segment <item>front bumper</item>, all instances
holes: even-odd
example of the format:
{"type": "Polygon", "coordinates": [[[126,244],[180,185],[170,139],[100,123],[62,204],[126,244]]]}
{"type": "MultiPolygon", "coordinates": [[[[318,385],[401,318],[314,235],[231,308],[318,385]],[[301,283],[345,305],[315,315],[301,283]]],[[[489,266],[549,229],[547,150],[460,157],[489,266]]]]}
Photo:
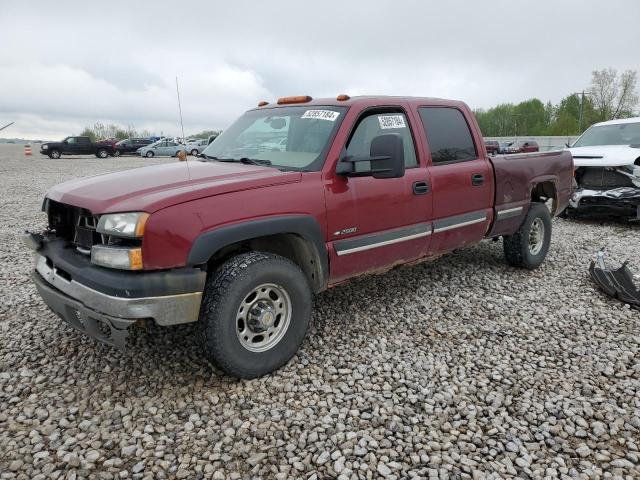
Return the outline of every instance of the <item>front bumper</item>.
{"type": "Polygon", "coordinates": [[[587,215],[610,215],[640,219],[640,188],[628,187],[622,187],[606,190],[599,190],[583,188],[575,191],[570,199],[569,206],[577,212],[587,215]]]}
{"type": "MultiPolygon", "coordinates": [[[[90,336],[113,346],[124,348],[129,327],[139,320],[150,319],[163,326],[194,322],[198,320],[206,273],[196,269],[180,269],[164,272],[131,272],[110,270],[92,265],[80,253],[68,248],[64,249],[56,242],[44,242],[37,247],[34,270],[32,276],[38,291],[47,305],[66,322],[90,336]]],[[[25,238],[26,243],[32,248],[34,243],[25,238]]]]}

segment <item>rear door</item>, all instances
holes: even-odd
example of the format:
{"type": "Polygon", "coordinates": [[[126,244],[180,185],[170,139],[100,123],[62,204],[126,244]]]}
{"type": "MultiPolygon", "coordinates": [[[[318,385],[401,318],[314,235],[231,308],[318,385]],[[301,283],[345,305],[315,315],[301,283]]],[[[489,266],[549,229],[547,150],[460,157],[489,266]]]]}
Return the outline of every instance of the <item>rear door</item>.
{"type": "Polygon", "coordinates": [[[423,106],[418,108],[418,113],[422,123],[422,133],[430,154],[430,172],[433,201],[433,234],[431,240],[429,254],[439,254],[480,240],[484,237],[492,218],[492,210],[494,191],[493,171],[487,154],[481,143],[480,138],[474,134],[466,118],[470,113],[454,107],[436,106],[423,106]]]}
{"type": "Polygon", "coordinates": [[[89,138],[87,137],[77,137],[77,153],[85,155],[86,154],[92,154],[93,152],[93,146],[89,138]]]}
{"type": "MultiPolygon", "coordinates": [[[[325,197],[327,206],[328,236],[331,245],[332,284],[352,276],[392,266],[396,263],[408,262],[426,254],[431,228],[429,221],[431,209],[431,197],[428,190],[428,175],[425,164],[418,161],[412,128],[404,108],[398,107],[378,107],[363,112],[352,125],[345,128],[352,128],[344,146],[348,156],[369,156],[372,141],[376,136],[390,133],[402,136],[404,148],[405,174],[402,178],[376,179],[370,176],[350,177],[332,174],[332,181],[327,184],[325,197]]],[[[357,162],[355,171],[364,171],[370,169],[366,162],[357,162]]]]}

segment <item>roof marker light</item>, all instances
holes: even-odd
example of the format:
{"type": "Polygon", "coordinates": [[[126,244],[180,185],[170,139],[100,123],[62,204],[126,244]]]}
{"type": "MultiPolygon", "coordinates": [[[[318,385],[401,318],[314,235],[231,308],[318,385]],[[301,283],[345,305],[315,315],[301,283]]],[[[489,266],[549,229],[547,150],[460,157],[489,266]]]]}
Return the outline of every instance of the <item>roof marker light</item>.
{"type": "Polygon", "coordinates": [[[258,107],[262,107],[263,106],[268,105],[269,102],[265,101],[261,101],[258,103],[258,107]]]}
{"type": "Polygon", "coordinates": [[[350,96],[346,94],[341,94],[336,97],[337,102],[338,101],[345,101],[350,99],[350,96]]]}
{"type": "Polygon", "coordinates": [[[312,97],[307,95],[308,96],[300,96],[282,97],[278,99],[277,103],[280,105],[284,104],[303,103],[308,102],[312,100],[312,97]]]}

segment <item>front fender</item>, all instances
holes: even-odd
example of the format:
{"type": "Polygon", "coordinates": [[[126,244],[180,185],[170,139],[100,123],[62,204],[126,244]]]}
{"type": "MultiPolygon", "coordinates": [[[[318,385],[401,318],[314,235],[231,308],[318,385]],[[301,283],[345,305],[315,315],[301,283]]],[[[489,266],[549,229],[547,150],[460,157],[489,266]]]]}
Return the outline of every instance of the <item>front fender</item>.
{"type": "Polygon", "coordinates": [[[294,234],[303,238],[315,251],[325,282],[329,277],[329,270],[328,255],[321,227],[314,217],[304,215],[283,215],[247,221],[215,228],[199,235],[192,244],[186,263],[193,266],[206,264],[213,255],[224,247],[240,242],[266,236],[280,234],[294,234]]]}

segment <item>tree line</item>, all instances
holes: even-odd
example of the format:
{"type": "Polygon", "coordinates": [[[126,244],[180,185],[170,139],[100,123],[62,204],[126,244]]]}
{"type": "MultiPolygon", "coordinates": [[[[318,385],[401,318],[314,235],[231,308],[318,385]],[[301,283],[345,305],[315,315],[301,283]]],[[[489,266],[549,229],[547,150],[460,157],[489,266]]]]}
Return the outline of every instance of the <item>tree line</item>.
{"type": "Polygon", "coordinates": [[[483,135],[490,137],[513,136],[567,136],[578,135],[592,124],[607,120],[632,117],[638,104],[637,85],[637,72],[629,70],[620,73],[610,68],[592,72],[591,85],[583,92],[575,92],[565,96],[556,106],[550,102],[544,103],[536,98],[515,104],[509,103],[501,104],[487,110],[479,109],[474,111],[483,135]]]}
{"type": "MultiPolygon", "coordinates": [[[[147,138],[153,135],[148,129],[138,130],[132,125],[125,127],[111,123],[105,124],[97,121],[93,126],[86,126],[79,136],[87,136],[94,142],[102,139],[115,138],[121,140],[129,138],[147,138]]],[[[187,138],[207,138],[212,135],[217,136],[222,130],[205,130],[188,136],[187,138]]]]}

